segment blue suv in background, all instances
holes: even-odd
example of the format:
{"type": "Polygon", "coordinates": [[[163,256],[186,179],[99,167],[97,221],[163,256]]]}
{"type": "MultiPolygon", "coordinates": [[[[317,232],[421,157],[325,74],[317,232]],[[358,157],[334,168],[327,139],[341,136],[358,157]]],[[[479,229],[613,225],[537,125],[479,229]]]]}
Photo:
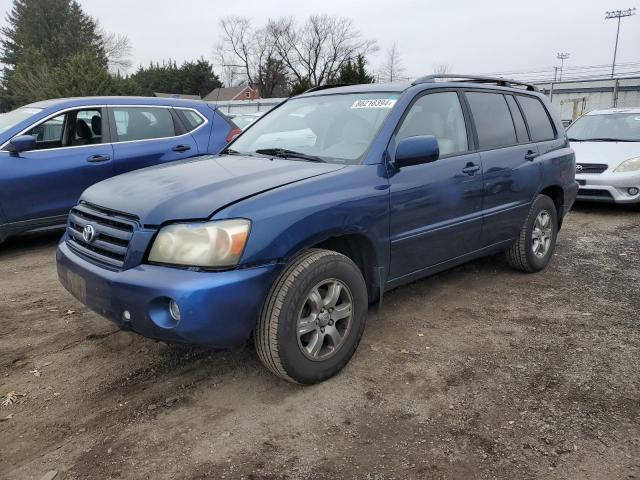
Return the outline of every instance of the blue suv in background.
{"type": "Polygon", "coordinates": [[[92,184],[119,174],[149,166],[179,160],[196,155],[219,152],[226,144],[235,126],[213,106],[204,102],[173,99],[121,97],[86,97],[43,101],[22,107],[0,116],[0,241],[13,234],[65,225],[68,211],[76,204],[81,193],[92,184]]]}
{"type": "Polygon", "coordinates": [[[220,154],[129,173],[90,187],[70,214],[68,228],[57,250],[58,276],[63,285],[84,304],[122,327],[151,338],[214,347],[242,346],[252,335],[259,357],[272,372],[285,379],[304,384],[317,383],[337,373],[352,357],[363,333],[369,304],[382,298],[384,291],[485,255],[504,251],[511,266],[525,272],[541,271],[551,262],[559,229],[576,196],[575,159],[560,120],[547,99],[533,87],[499,79],[427,76],[407,85],[375,84],[314,89],[287,101],[254,122],[220,154]]]}

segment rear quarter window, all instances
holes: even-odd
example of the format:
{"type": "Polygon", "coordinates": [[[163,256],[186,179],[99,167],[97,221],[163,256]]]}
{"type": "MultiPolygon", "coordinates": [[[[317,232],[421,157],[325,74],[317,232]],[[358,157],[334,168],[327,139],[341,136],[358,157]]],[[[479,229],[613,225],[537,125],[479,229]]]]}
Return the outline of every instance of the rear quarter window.
{"type": "Polygon", "coordinates": [[[518,95],[518,100],[522,109],[529,128],[530,135],[532,140],[537,142],[555,139],[555,132],[548,113],[541,101],[537,98],[528,96],[518,95]]]}
{"type": "Polygon", "coordinates": [[[176,109],[177,113],[185,127],[188,132],[191,132],[204,123],[205,121],[201,115],[192,110],[176,109]]]}

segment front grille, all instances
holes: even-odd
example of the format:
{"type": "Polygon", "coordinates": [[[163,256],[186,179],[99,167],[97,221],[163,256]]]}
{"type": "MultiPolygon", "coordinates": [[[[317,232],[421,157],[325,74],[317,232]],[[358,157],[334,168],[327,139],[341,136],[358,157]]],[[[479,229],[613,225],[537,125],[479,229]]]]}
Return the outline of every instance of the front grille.
{"type": "Polygon", "coordinates": [[[613,198],[608,190],[596,189],[584,189],[580,188],[578,192],[578,196],[587,197],[601,198],[606,199],[613,199],[613,198]]]}
{"type": "Polygon", "coordinates": [[[135,217],[117,213],[110,210],[84,203],[80,203],[70,211],[67,229],[67,244],[79,254],[98,263],[119,269],[124,266],[125,261],[130,241],[138,224],[135,217]],[[93,238],[87,240],[83,234],[86,227],[93,227],[93,238]]]}
{"type": "Polygon", "coordinates": [[[603,164],[578,163],[576,166],[576,173],[580,174],[581,173],[585,173],[598,174],[602,173],[607,170],[608,166],[609,165],[603,164]]]}

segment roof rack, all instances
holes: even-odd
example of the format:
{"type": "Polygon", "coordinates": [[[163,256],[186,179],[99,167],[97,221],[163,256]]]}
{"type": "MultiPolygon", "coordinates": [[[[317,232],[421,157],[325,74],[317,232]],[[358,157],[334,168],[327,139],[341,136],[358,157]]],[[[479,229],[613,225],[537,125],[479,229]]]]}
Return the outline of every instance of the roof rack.
{"type": "Polygon", "coordinates": [[[333,88],[349,86],[355,85],[351,83],[339,83],[337,84],[329,84],[313,87],[303,92],[303,94],[333,88]]]}
{"type": "Polygon", "coordinates": [[[438,79],[456,79],[462,82],[479,83],[489,83],[506,87],[521,86],[526,87],[526,90],[533,91],[539,91],[534,85],[514,80],[497,77],[491,77],[470,75],[458,74],[434,74],[417,78],[417,79],[412,82],[412,85],[416,85],[426,83],[434,83],[438,79]]]}

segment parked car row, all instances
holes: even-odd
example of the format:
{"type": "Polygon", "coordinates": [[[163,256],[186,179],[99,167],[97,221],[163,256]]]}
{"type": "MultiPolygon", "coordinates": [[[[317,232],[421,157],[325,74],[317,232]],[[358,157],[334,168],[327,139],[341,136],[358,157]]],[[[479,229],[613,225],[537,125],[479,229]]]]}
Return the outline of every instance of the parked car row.
{"type": "Polygon", "coordinates": [[[510,266],[525,272],[540,272],[551,262],[560,225],[576,198],[640,203],[640,161],[639,142],[640,110],[622,109],[594,112],[573,123],[567,132],[548,100],[531,85],[500,79],[442,75],[423,77],[410,84],[318,87],[282,103],[267,114],[245,115],[231,119],[206,103],[163,99],[101,98],[58,100],[29,105],[0,117],[0,238],[21,231],[52,227],[66,221],[66,231],[57,250],[58,275],[65,288],[91,309],[125,329],[160,340],[214,347],[238,347],[253,338],[259,356],[268,369],[286,380],[306,384],[323,381],[336,373],[352,358],[362,335],[370,302],[381,301],[385,291],[484,255],[504,251],[510,266]]]}

